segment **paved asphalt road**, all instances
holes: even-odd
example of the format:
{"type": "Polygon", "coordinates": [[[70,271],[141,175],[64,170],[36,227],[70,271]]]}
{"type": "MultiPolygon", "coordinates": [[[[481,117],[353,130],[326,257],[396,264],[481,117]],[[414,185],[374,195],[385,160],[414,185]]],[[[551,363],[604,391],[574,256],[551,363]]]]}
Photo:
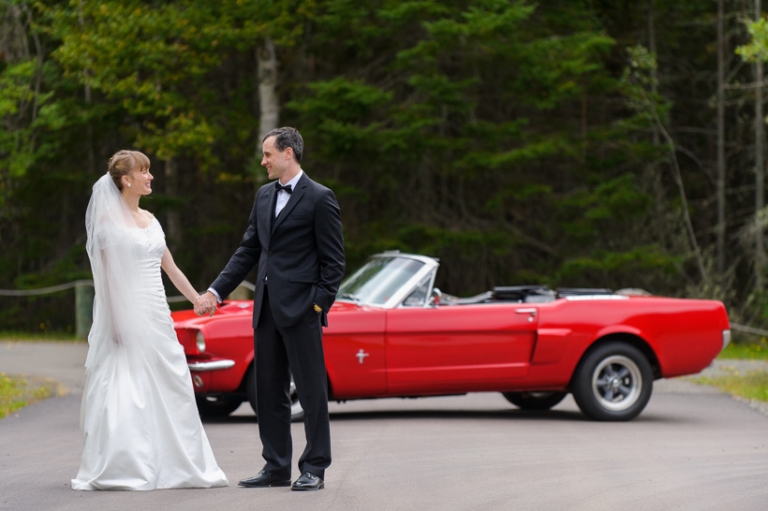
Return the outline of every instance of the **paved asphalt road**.
{"type": "MultiPolygon", "coordinates": [[[[68,484],[76,472],[81,448],[78,421],[86,346],[79,344],[29,343],[0,343],[0,373],[48,375],[67,387],[68,395],[49,399],[0,420],[0,510],[29,511],[58,510],[96,511],[183,510],[297,510],[388,511],[405,510],[611,510],[714,510],[763,511],[768,509],[768,416],[710,388],[679,380],[657,382],[651,402],[639,419],[626,423],[598,423],[585,420],[570,397],[549,413],[535,414],[516,410],[497,393],[414,400],[380,400],[331,405],[334,464],[328,471],[325,491],[305,493],[291,492],[288,488],[246,489],[236,487],[237,480],[255,474],[261,466],[260,445],[253,415],[246,405],[226,420],[204,423],[218,461],[230,479],[230,487],[210,490],[171,490],[147,492],[74,492],[68,484]]],[[[302,425],[293,425],[296,455],[303,449],[302,425]]]]}

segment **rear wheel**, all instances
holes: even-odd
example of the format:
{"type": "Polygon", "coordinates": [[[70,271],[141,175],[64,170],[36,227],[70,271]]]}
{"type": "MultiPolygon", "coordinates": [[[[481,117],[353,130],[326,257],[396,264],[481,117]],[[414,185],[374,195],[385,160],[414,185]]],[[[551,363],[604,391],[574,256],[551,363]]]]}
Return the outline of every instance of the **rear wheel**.
{"type": "Polygon", "coordinates": [[[572,385],[572,392],[575,400],[582,412],[591,419],[607,421],[625,421],[633,419],[642,412],[649,400],[652,392],[653,376],[649,361],[636,347],[620,342],[612,342],[603,345],[586,355],[579,364],[574,374],[572,385]]]}
{"type": "Polygon", "coordinates": [[[198,411],[201,417],[206,418],[214,418],[227,416],[236,410],[241,404],[243,399],[231,396],[220,396],[214,397],[201,395],[197,395],[196,400],[198,411]]]}
{"type": "MultiPolygon", "coordinates": [[[[296,422],[303,421],[304,417],[304,412],[299,401],[293,377],[291,375],[291,378],[289,394],[291,402],[291,418],[292,422],[296,422]]],[[[258,414],[256,404],[256,391],[255,372],[252,366],[247,373],[245,382],[247,398],[251,407],[258,418],[258,414]]]]}
{"type": "Polygon", "coordinates": [[[562,392],[505,392],[501,394],[512,404],[524,410],[537,411],[548,410],[560,403],[568,393],[562,392]]]}

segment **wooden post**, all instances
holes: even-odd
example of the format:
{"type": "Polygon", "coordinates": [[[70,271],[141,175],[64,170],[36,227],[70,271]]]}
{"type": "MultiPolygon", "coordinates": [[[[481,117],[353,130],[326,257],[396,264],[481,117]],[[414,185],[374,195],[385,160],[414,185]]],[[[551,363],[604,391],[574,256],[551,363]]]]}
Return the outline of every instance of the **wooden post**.
{"type": "Polygon", "coordinates": [[[88,280],[81,280],[76,282],[75,291],[76,327],[76,335],[78,339],[86,340],[88,336],[91,327],[93,315],[93,311],[94,291],[93,282],[88,280]]]}

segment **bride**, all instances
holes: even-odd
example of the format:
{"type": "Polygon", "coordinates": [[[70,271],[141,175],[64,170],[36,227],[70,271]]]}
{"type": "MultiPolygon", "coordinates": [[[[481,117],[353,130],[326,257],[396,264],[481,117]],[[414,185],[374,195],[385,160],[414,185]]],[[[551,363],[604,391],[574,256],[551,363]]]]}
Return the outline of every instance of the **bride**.
{"type": "Polygon", "coordinates": [[[84,445],[79,472],[70,486],[76,490],[148,490],[166,488],[206,488],[228,485],[228,480],[217,464],[199,418],[184,352],[175,334],[161,278],[161,267],[186,298],[193,302],[198,294],[176,265],[166,245],[162,228],[152,214],[139,208],[139,198],[152,192],[149,158],[137,151],[119,151],[109,160],[109,171],[95,183],[86,215],[87,239],[86,247],[93,271],[95,289],[94,320],[89,336],[89,349],[86,361],[86,380],[81,410],[81,423],[84,445]]]}

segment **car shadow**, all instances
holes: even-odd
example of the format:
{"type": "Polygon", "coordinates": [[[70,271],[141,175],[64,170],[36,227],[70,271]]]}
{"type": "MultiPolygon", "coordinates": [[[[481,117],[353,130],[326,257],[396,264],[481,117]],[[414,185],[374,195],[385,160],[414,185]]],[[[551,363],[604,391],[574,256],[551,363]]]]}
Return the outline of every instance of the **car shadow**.
{"type": "MultiPolygon", "coordinates": [[[[594,421],[588,418],[578,411],[556,409],[543,411],[534,411],[517,409],[505,410],[488,410],[426,409],[424,410],[369,410],[335,411],[330,413],[331,422],[365,421],[378,420],[412,420],[435,419],[458,420],[500,420],[523,421],[558,422],[572,422],[600,424],[614,424],[645,423],[685,425],[697,422],[677,416],[661,415],[647,412],[628,422],[594,421]]],[[[206,417],[201,420],[206,424],[254,424],[258,422],[255,415],[251,413],[236,414],[224,417],[206,417]]]]}
{"type": "MultiPolygon", "coordinates": [[[[335,411],[330,413],[331,422],[356,421],[387,420],[456,419],[463,420],[493,420],[578,421],[588,421],[588,419],[579,412],[563,410],[535,411],[515,410],[487,410],[427,409],[429,410],[387,410],[365,411],[335,411]]],[[[256,415],[251,414],[237,414],[224,417],[206,417],[201,420],[206,424],[238,424],[257,423],[256,415]]]]}
{"type": "Polygon", "coordinates": [[[430,410],[393,410],[336,412],[330,413],[331,421],[375,420],[390,419],[459,419],[482,420],[512,420],[581,421],[588,420],[578,412],[562,410],[537,411],[515,410],[487,410],[428,409],[430,410]]]}

